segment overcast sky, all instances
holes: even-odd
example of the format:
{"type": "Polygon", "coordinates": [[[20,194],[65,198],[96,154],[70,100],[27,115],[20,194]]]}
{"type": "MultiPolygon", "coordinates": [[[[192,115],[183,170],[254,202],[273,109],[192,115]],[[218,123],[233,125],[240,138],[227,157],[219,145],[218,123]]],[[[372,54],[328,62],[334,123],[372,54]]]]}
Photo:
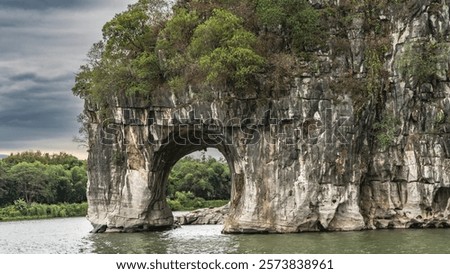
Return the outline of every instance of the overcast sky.
{"type": "Polygon", "coordinates": [[[82,158],[87,156],[84,148],[79,148],[77,144],[72,142],[73,136],[77,134],[79,126],[76,121],[76,117],[82,110],[82,101],[71,93],[75,75],[80,65],[85,62],[86,54],[93,43],[101,40],[101,29],[104,23],[111,19],[116,13],[126,10],[127,5],[136,1],[130,0],[0,0],[0,154],[30,150],[40,150],[46,152],[57,152],[64,151],[82,158]]]}

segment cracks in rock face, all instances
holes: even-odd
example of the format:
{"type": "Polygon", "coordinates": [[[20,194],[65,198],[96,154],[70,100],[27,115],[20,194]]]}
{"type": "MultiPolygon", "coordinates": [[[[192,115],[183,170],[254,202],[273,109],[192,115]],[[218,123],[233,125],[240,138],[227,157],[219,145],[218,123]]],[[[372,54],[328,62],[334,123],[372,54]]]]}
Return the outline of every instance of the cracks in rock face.
{"type": "MultiPolygon", "coordinates": [[[[261,98],[263,102],[258,104],[256,99],[230,99],[227,103],[218,98],[213,102],[174,101],[169,107],[147,107],[134,110],[143,121],[147,117],[151,123],[122,130],[123,136],[127,136],[129,145],[108,146],[100,141],[102,116],[96,111],[86,109],[92,123],[90,127],[90,182],[89,192],[91,220],[102,231],[107,223],[112,227],[136,227],[141,229],[170,226],[171,213],[166,204],[164,190],[170,170],[177,160],[191,152],[209,147],[218,148],[224,155],[232,172],[232,193],[229,217],[225,225],[225,232],[288,232],[338,230],[348,229],[448,227],[450,189],[450,141],[448,79],[416,88],[397,73],[396,66],[406,42],[426,39],[433,36],[421,15],[429,10],[430,0],[411,1],[410,13],[406,14],[407,18],[397,18],[396,14],[386,15],[394,26],[388,34],[393,37],[387,53],[379,58],[383,63],[379,72],[386,70],[389,87],[383,87],[378,97],[362,92],[365,88],[364,55],[365,45],[362,41],[366,35],[359,26],[351,36],[351,51],[340,56],[350,61],[331,71],[297,79],[292,92],[276,98],[261,98]],[[227,121],[234,118],[265,121],[255,125],[262,138],[271,134],[267,110],[284,117],[282,128],[287,133],[296,132],[294,147],[283,143],[280,137],[273,143],[251,143],[239,123],[223,127],[223,132],[217,136],[228,145],[217,143],[207,134],[216,134],[215,130],[203,134],[204,142],[184,145],[183,140],[196,137],[189,135],[189,130],[204,117],[227,121]],[[327,144],[317,133],[327,121],[322,114],[325,107],[331,109],[335,118],[344,115],[350,117],[351,130],[346,130],[345,135],[351,134],[346,143],[334,140],[327,144]],[[400,131],[384,150],[377,145],[373,124],[389,112],[400,120],[400,131]],[[330,87],[333,78],[340,69],[344,75],[350,69],[350,77],[342,77],[342,89],[330,87]],[[364,103],[361,107],[349,93],[351,86],[364,103]],[[166,128],[164,118],[170,119],[176,125],[166,128]],[[311,144],[299,140],[314,137],[311,144]],[[116,151],[121,161],[113,164],[116,151]],[[439,130],[431,132],[437,128],[430,121],[439,122],[439,130]],[[186,121],[186,127],[177,127],[186,121]],[[129,216],[124,216],[124,210],[128,210],[129,216]],[[202,118],[196,117],[197,111],[202,118]],[[133,172],[142,171],[143,175],[133,172]]],[[[437,24],[449,25],[448,19],[439,16],[437,24]]],[[[397,124],[391,123],[383,128],[388,131],[397,124]]],[[[127,106],[121,100],[117,98],[117,106],[127,106]]],[[[156,98],[155,102],[165,102],[167,98],[156,98]]],[[[327,60],[331,68],[336,60],[327,60]]]]}

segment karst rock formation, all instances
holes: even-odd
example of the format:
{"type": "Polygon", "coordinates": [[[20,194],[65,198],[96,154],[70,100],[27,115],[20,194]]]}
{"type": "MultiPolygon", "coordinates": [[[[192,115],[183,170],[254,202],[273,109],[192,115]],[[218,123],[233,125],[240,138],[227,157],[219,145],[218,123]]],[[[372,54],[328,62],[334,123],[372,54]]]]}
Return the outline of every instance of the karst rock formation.
{"type": "MultiPolygon", "coordinates": [[[[229,214],[222,229],[226,233],[288,233],[310,231],[344,231],[368,229],[450,227],[450,76],[448,43],[450,31],[449,1],[416,0],[403,2],[402,9],[387,8],[385,13],[377,16],[377,22],[389,25],[387,40],[383,41],[385,50],[377,70],[366,41],[376,34],[366,29],[364,19],[358,16],[349,17],[344,46],[339,46],[331,34],[328,49],[315,52],[313,61],[307,60],[295,65],[312,68],[282,81],[276,92],[258,90],[265,80],[264,76],[257,78],[261,85],[249,88],[246,93],[215,89],[208,90],[208,96],[197,96],[194,87],[186,88],[186,92],[172,92],[169,88],[151,93],[151,100],[142,100],[138,95],[111,94],[110,116],[86,99],[85,113],[88,118],[89,146],[88,219],[98,231],[140,231],[169,228],[175,220],[165,198],[169,171],[178,160],[192,152],[215,147],[226,157],[232,174],[232,191],[229,214]],[[379,86],[374,94],[359,92],[361,83],[368,86],[374,77],[379,86]],[[427,60],[434,70],[425,75],[421,74],[427,60]]],[[[327,4],[340,5],[334,1],[310,1],[315,8],[327,4]]]]}

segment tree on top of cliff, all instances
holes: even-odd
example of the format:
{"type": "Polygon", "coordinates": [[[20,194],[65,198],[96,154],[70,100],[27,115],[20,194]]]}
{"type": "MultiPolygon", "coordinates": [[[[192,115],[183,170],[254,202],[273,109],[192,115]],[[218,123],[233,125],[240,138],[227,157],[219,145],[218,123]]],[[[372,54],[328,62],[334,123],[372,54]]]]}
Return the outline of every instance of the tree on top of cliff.
{"type": "Polygon", "coordinates": [[[80,70],[76,77],[76,83],[72,90],[75,95],[89,99],[93,102],[107,105],[111,95],[123,92],[127,95],[140,94],[146,94],[159,85],[161,76],[158,59],[155,52],[157,36],[168,16],[168,4],[162,0],[141,0],[137,3],[129,6],[127,11],[118,14],[110,21],[105,24],[102,30],[103,34],[103,40],[93,45],[88,55],[88,64],[81,66],[80,70]]]}
{"type": "Polygon", "coordinates": [[[282,52],[302,57],[300,53],[317,50],[325,42],[321,20],[321,11],[313,7],[305,0],[279,0],[275,1],[259,0],[209,1],[202,0],[178,1],[170,13],[167,2],[162,0],[140,0],[125,11],[117,15],[103,26],[103,40],[93,46],[88,55],[90,61],[81,67],[77,75],[73,93],[94,103],[101,109],[106,108],[113,103],[114,96],[131,96],[138,95],[143,99],[149,99],[153,90],[160,90],[184,91],[188,85],[197,90],[206,90],[210,87],[219,88],[235,92],[243,92],[254,85],[258,74],[270,74],[278,64],[271,55],[282,52]],[[281,42],[272,43],[274,39],[281,42]]]}
{"type": "Polygon", "coordinates": [[[255,51],[256,36],[250,32],[245,30],[242,24],[243,20],[239,18],[230,12],[223,10],[215,9],[212,16],[202,24],[197,27],[193,35],[189,49],[192,56],[198,58],[200,67],[206,74],[206,79],[207,83],[214,83],[226,86],[230,85],[235,88],[243,89],[250,83],[254,74],[262,71],[265,62],[264,58],[255,51]]]}

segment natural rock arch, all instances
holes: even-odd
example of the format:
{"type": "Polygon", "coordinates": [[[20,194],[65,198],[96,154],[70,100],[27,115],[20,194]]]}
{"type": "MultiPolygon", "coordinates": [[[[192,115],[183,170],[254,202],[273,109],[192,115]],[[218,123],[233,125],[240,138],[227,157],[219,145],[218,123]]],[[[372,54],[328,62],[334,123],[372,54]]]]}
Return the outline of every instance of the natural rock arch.
{"type": "Polygon", "coordinates": [[[99,231],[138,231],[172,227],[173,217],[164,197],[164,185],[171,167],[182,157],[194,151],[210,147],[219,149],[229,163],[233,177],[232,198],[229,217],[225,221],[224,232],[235,233],[355,230],[374,228],[409,227],[411,220],[427,216],[422,222],[431,221],[435,218],[441,218],[441,222],[449,222],[440,207],[433,206],[434,192],[448,181],[448,152],[443,150],[446,139],[422,135],[418,137],[413,134],[402,137],[401,145],[386,151],[370,149],[370,136],[366,131],[367,125],[360,125],[355,118],[350,104],[345,102],[333,103],[325,94],[313,90],[317,80],[305,78],[295,80],[296,86],[284,97],[261,102],[257,99],[218,100],[212,103],[193,101],[189,104],[178,101],[161,101],[144,107],[122,102],[110,112],[113,118],[105,122],[98,111],[88,111],[90,136],[88,201],[89,205],[88,218],[99,231]],[[430,149],[441,151],[441,155],[429,154],[430,149]],[[436,164],[423,166],[421,162],[436,162],[436,164]],[[305,133],[305,125],[314,124],[314,128],[307,128],[305,133]]]}
{"type": "MultiPolygon", "coordinates": [[[[388,228],[427,227],[427,223],[449,223],[449,216],[447,210],[450,182],[450,85],[447,60],[429,83],[423,83],[414,75],[404,75],[398,68],[410,42],[430,39],[429,23],[438,26],[449,26],[448,6],[443,4],[440,12],[445,15],[429,21],[434,16],[424,1],[417,1],[418,11],[408,15],[407,21],[395,14],[379,20],[391,20],[389,52],[382,56],[381,64],[386,82],[376,94],[362,92],[358,85],[369,85],[370,76],[364,41],[367,34],[362,20],[353,20],[347,50],[342,54],[330,44],[330,51],[315,54],[314,69],[302,71],[283,81],[278,91],[270,90],[272,86],[257,82],[246,91],[231,90],[226,87],[207,90],[207,85],[188,87],[180,93],[173,92],[166,87],[148,91],[148,96],[127,96],[118,92],[109,98],[107,107],[100,107],[87,99],[85,111],[88,117],[89,147],[88,218],[99,231],[147,230],[171,227],[173,218],[163,195],[163,186],[170,168],[178,159],[192,151],[208,147],[215,147],[222,151],[230,165],[233,175],[232,199],[229,216],[225,223],[224,231],[229,233],[252,232],[293,232],[326,230],[331,231],[388,228]],[[182,145],[184,140],[195,137],[197,127],[202,141],[182,145]]],[[[433,30],[443,37],[448,36],[449,28],[444,27],[433,30]]]]}
{"type": "MultiPolygon", "coordinates": [[[[152,172],[152,177],[151,181],[155,182],[159,182],[162,189],[157,191],[162,195],[167,187],[169,174],[174,165],[182,158],[194,152],[208,149],[209,148],[215,148],[220,152],[226,161],[230,169],[231,177],[231,195],[230,200],[233,200],[233,194],[235,178],[239,178],[239,174],[235,171],[240,169],[235,166],[237,156],[233,146],[227,143],[226,138],[223,134],[217,134],[217,132],[201,132],[201,136],[188,135],[194,132],[193,128],[186,127],[183,132],[175,132],[167,139],[163,141],[164,145],[162,145],[154,155],[151,168],[152,172]],[[215,138],[210,138],[212,134],[215,138]]],[[[165,200],[164,194],[161,198],[157,197],[150,199],[153,200],[165,200]]]]}
{"type": "MultiPolygon", "coordinates": [[[[233,137],[233,129],[229,130],[224,126],[213,123],[221,123],[221,120],[209,118],[207,122],[203,119],[198,119],[190,110],[153,107],[147,109],[142,107],[132,108],[126,108],[116,107],[115,119],[101,124],[90,123],[92,129],[97,130],[91,134],[96,136],[90,150],[89,167],[90,180],[88,189],[89,197],[89,218],[95,227],[94,231],[100,232],[106,229],[110,231],[137,231],[170,227],[173,223],[173,217],[170,209],[166,202],[165,192],[169,173],[175,163],[183,157],[193,152],[209,148],[215,148],[222,153],[230,168],[232,177],[231,204],[236,204],[234,197],[240,197],[240,192],[236,190],[236,182],[242,182],[242,169],[239,164],[240,160],[233,137]],[[179,120],[173,118],[165,119],[165,117],[178,117],[179,120]],[[102,204],[97,203],[102,200],[102,204]]],[[[97,112],[90,112],[91,118],[96,117],[97,112]]]]}

